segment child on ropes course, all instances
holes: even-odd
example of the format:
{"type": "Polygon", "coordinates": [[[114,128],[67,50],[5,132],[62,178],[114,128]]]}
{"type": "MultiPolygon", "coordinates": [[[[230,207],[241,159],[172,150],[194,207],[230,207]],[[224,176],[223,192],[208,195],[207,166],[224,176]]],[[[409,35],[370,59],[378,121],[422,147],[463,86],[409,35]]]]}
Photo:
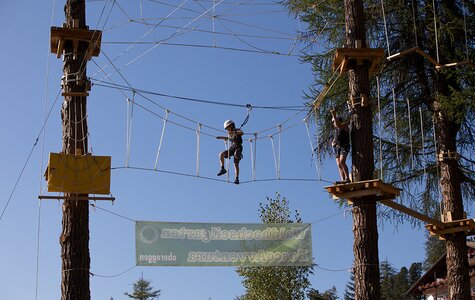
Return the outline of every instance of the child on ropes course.
{"type": "Polygon", "coordinates": [[[231,143],[229,149],[220,153],[219,157],[221,168],[217,176],[221,176],[227,172],[224,166],[224,159],[230,158],[230,156],[234,156],[235,181],[234,182],[235,184],[239,184],[239,163],[242,158],[242,152],[243,148],[242,145],[243,141],[242,138],[243,132],[240,128],[235,128],[235,123],[231,120],[226,120],[224,123],[224,127],[227,131],[228,135],[226,136],[217,136],[216,139],[229,140],[231,143]]]}
{"type": "Polygon", "coordinates": [[[341,181],[337,181],[336,183],[347,183],[351,182],[349,175],[348,168],[346,164],[346,159],[350,149],[350,143],[348,122],[343,122],[342,118],[337,117],[335,110],[331,110],[332,120],[334,128],[334,132],[332,144],[335,153],[338,170],[340,175],[341,181]]]}

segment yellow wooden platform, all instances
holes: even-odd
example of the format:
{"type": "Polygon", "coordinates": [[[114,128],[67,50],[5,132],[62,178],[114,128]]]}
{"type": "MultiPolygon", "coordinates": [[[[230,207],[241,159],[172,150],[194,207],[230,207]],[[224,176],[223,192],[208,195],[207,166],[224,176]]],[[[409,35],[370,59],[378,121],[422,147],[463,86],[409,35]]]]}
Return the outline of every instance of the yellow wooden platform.
{"type": "Polygon", "coordinates": [[[353,60],[359,65],[366,61],[370,62],[369,72],[370,74],[379,73],[379,66],[381,61],[384,56],[384,49],[380,48],[337,48],[335,54],[333,64],[333,70],[335,70],[343,64],[340,69],[340,74],[347,71],[348,63],[353,60]]]}
{"type": "Polygon", "coordinates": [[[50,45],[51,53],[56,53],[58,58],[61,57],[64,47],[65,42],[70,41],[77,47],[77,42],[85,42],[89,44],[89,49],[87,52],[86,57],[88,60],[93,56],[98,56],[100,52],[102,32],[98,30],[89,30],[77,28],[70,28],[56,27],[52,26],[50,34],[50,45]]]}
{"type": "Polygon", "coordinates": [[[78,155],[58,153],[50,153],[49,161],[45,176],[48,183],[48,192],[55,192],[77,194],[110,194],[110,178],[111,156],[106,156],[78,155]]]}
{"type": "Polygon", "coordinates": [[[374,179],[372,180],[361,181],[342,184],[337,184],[329,186],[324,187],[331,195],[332,193],[334,199],[348,199],[350,202],[352,199],[359,198],[369,196],[374,196],[376,201],[395,199],[400,193],[400,189],[394,187],[390,184],[385,183],[379,179],[374,179]]]}
{"type": "Polygon", "coordinates": [[[445,239],[444,236],[449,234],[453,234],[459,232],[464,232],[466,236],[475,235],[475,219],[463,219],[461,220],[457,220],[453,221],[443,222],[443,226],[435,224],[426,224],[425,226],[429,232],[430,236],[439,236],[439,239],[445,239]]]}

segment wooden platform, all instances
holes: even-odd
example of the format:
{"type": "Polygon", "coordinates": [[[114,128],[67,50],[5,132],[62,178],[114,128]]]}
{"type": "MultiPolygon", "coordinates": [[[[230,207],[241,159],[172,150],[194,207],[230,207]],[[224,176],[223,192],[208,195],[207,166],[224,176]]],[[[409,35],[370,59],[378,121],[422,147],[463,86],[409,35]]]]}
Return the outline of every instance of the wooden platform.
{"type": "Polygon", "coordinates": [[[85,57],[89,60],[93,56],[98,56],[100,52],[102,32],[98,30],[90,30],[75,28],[51,27],[50,38],[50,45],[51,53],[56,53],[58,58],[62,55],[64,47],[65,42],[73,42],[74,47],[77,47],[78,42],[85,42],[89,44],[89,48],[85,57]]]}
{"type": "Polygon", "coordinates": [[[384,56],[384,49],[380,48],[337,48],[335,54],[333,64],[333,70],[336,70],[342,64],[340,70],[340,74],[348,70],[348,63],[351,61],[356,61],[357,65],[360,65],[364,63],[364,61],[368,61],[370,65],[369,70],[370,75],[379,72],[379,66],[381,61],[384,56]]]}
{"type": "Polygon", "coordinates": [[[443,226],[435,224],[426,224],[425,226],[429,232],[430,236],[439,236],[439,239],[445,239],[444,236],[449,234],[453,234],[459,232],[464,232],[466,236],[475,235],[475,219],[461,219],[463,220],[458,220],[446,222],[442,222],[443,226]]]}
{"type": "Polygon", "coordinates": [[[370,196],[374,196],[376,201],[387,200],[393,199],[400,195],[400,189],[398,189],[389,184],[385,183],[379,179],[372,179],[374,180],[361,181],[342,184],[337,184],[330,186],[323,187],[331,194],[332,194],[334,199],[348,199],[351,203],[352,199],[370,196]]]}

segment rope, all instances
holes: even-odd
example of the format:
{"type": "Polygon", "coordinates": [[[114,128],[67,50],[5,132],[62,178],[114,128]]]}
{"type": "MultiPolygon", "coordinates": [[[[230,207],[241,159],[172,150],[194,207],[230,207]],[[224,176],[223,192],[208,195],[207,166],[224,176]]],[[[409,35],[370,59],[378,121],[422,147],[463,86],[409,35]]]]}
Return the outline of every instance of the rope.
{"type": "Polygon", "coordinates": [[[128,97],[127,100],[127,125],[126,144],[127,142],[126,149],[126,166],[128,166],[130,159],[131,145],[132,129],[133,117],[135,98],[135,92],[133,91],[132,95],[132,99],[131,101],[128,97]]]}
{"type": "Polygon", "coordinates": [[[414,33],[415,37],[415,42],[417,48],[418,46],[418,40],[417,31],[416,20],[415,7],[414,0],[411,1],[412,6],[413,20],[414,33]]]}
{"type": "Polygon", "coordinates": [[[422,148],[423,164],[424,176],[426,173],[426,161],[424,155],[425,157],[425,144],[424,146],[425,141],[424,134],[423,117],[422,113],[422,109],[420,106],[419,111],[421,127],[421,134],[422,142],[421,140],[422,148]]]}
{"type": "Polygon", "coordinates": [[[47,115],[39,132],[28,155],[18,176],[12,189],[8,198],[0,215],[0,221],[1,221],[12,199],[14,194],[23,174],[30,159],[34,150],[37,145],[38,141],[44,130],[47,122],[48,121],[52,111],[61,93],[61,91],[59,91],[52,105],[50,110],[47,115]]]}
{"type": "Polygon", "coordinates": [[[199,177],[200,165],[200,141],[201,125],[202,124],[198,123],[198,127],[196,132],[197,136],[197,148],[196,165],[196,176],[199,177]]]}
{"type": "Polygon", "coordinates": [[[321,159],[321,155],[319,138],[318,119],[318,117],[315,109],[314,114],[315,120],[316,138],[317,158],[318,162],[317,166],[318,169],[319,179],[321,179],[321,163],[322,163],[321,159]]]}
{"type": "MultiPolygon", "coordinates": [[[[195,102],[203,104],[207,104],[225,106],[232,107],[247,108],[249,104],[244,104],[234,103],[230,101],[218,101],[201,99],[175,95],[167,94],[151,91],[141,89],[130,86],[127,87],[122,85],[116,84],[108,85],[108,83],[101,80],[91,79],[98,83],[93,84],[96,86],[115,89],[120,90],[130,91],[134,91],[144,98],[150,101],[150,99],[144,96],[144,94],[159,96],[185,101],[195,102]]],[[[252,106],[253,109],[285,110],[298,111],[300,112],[307,108],[304,106],[252,106]]]]}
{"type": "Polygon", "coordinates": [[[464,29],[465,41],[466,59],[468,62],[469,58],[469,54],[468,39],[467,27],[466,20],[466,11],[465,0],[462,1],[463,7],[463,19],[464,29]]]}
{"type": "Polygon", "coordinates": [[[438,38],[437,22],[436,17],[436,11],[435,0],[431,1],[433,2],[434,18],[434,30],[436,46],[436,49],[437,63],[439,63],[439,55],[438,38]]]}
{"type": "Polygon", "coordinates": [[[254,156],[253,163],[253,169],[252,171],[253,177],[254,182],[256,178],[256,169],[257,151],[257,141],[258,133],[254,133],[254,140],[255,138],[254,147],[254,153],[253,151],[254,156]]]}
{"type": "Polygon", "coordinates": [[[395,138],[396,154],[396,158],[398,165],[399,163],[399,152],[398,141],[397,122],[397,118],[396,101],[395,90],[393,87],[392,91],[393,101],[394,124],[395,132],[395,138]]]}
{"type": "Polygon", "coordinates": [[[384,0],[381,0],[382,13],[383,17],[384,26],[385,32],[386,40],[388,51],[388,56],[390,56],[391,55],[390,48],[388,32],[386,18],[384,6],[384,0]]]}
{"type": "Polygon", "coordinates": [[[378,125],[379,145],[379,149],[380,175],[380,179],[384,181],[383,166],[382,147],[382,130],[381,111],[380,92],[380,80],[379,76],[376,77],[377,83],[377,91],[378,111],[378,121],[379,127],[378,125]]]}
{"type": "MultiPolygon", "coordinates": [[[[308,121],[306,118],[304,121],[305,123],[308,137],[311,150],[312,158],[316,157],[315,156],[315,148],[312,141],[309,128],[308,121]]],[[[318,175],[321,176],[320,171],[318,168],[317,163],[317,159],[314,159],[315,163],[316,170],[318,175]]]]}
{"type": "Polygon", "coordinates": [[[411,168],[414,169],[414,161],[413,150],[412,131],[412,125],[411,116],[410,103],[409,98],[406,98],[408,113],[409,132],[410,145],[411,161],[411,168]]]}
{"type": "Polygon", "coordinates": [[[157,169],[158,162],[161,150],[163,140],[166,127],[168,119],[169,111],[167,110],[166,109],[165,118],[163,121],[163,125],[160,140],[159,145],[157,151],[156,161],[155,162],[154,169],[157,169]]]}

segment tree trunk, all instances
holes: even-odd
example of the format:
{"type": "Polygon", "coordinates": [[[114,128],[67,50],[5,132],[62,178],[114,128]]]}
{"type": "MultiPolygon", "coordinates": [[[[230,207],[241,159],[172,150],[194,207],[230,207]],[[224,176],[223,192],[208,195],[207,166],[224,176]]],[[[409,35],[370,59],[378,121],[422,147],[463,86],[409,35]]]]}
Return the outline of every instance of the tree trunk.
{"type": "MultiPolygon", "coordinates": [[[[354,257],[354,292],[356,300],[380,300],[380,289],[378,243],[377,219],[376,210],[376,201],[370,197],[354,199],[353,220],[354,243],[353,247],[354,257]]],[[[373,179],[374,162],[373,147],[372,112],[371,104],[363,106],[357,104],[352,110],[352,171],[353,181],[373,179]]],[[[366,38],[363,0],[345,0],[346,44],[348,48],[366,48],[366,38]]],[[[358,64],[352,61],[348,66],[349,90],[349,97],[354,99],[358,102],[364,101],[369,102],[370,89],[369,80],[369,70],[368,61],[358,64]]]]}
{"type": "MultiPolygon", "coordinates": [[[[66,199],[63,204],[63,210],[62,231],[60,239],[62,264],[61,300],[90,300],[89,274],[90,266],[89,241],[89,201],[66,199]]],[[[86,115],[86,96],[65,96],[61,112],[63,129],[63,140],[62,153],[83,155],[87,154],[88,142],[88,132],[86,115]]],[[[86,62],[84,58],[88,44],[80,42],[76,45],[69,41],[64,44],[63,92],[86,92],[88,84],[86,73],[86,62]]],[[[66,27],[87,29],[85,21],[85,0],[68,0],[64,8],[66,17],[66,27]]],[[[76,196],[72,194],[66,194],[70,197],[76,196]]],[[[78,196],[89,196],[87,194],[78,196]]]]}
{"type": "MultiPolygon", "coordinates": [[[[460,300],[471,299],[470,292],[470,286],[469,267],[465,233],[461,232],[451,235],[446,235],[446,251],[447,275],[449,295],[449,300],[460,300]]],[[[461,171],[459,170],[457,160],[453,158],[441,160],[439,163],[440,171],[440,186],[441,190],[444,215],[450,214],[453,220],[464,219],[464,213],[461,189],[461,171]]],[[[443,111],[440,110],[440,104],[436,101],[434,104],[434,116],[436,135],[438,142],[438,149],[439,153],[447,153],[448,150],[455,154],[457,149],[456,142],[456,137],[459,130],[459,126],[449,120],[443,111]]]]}

